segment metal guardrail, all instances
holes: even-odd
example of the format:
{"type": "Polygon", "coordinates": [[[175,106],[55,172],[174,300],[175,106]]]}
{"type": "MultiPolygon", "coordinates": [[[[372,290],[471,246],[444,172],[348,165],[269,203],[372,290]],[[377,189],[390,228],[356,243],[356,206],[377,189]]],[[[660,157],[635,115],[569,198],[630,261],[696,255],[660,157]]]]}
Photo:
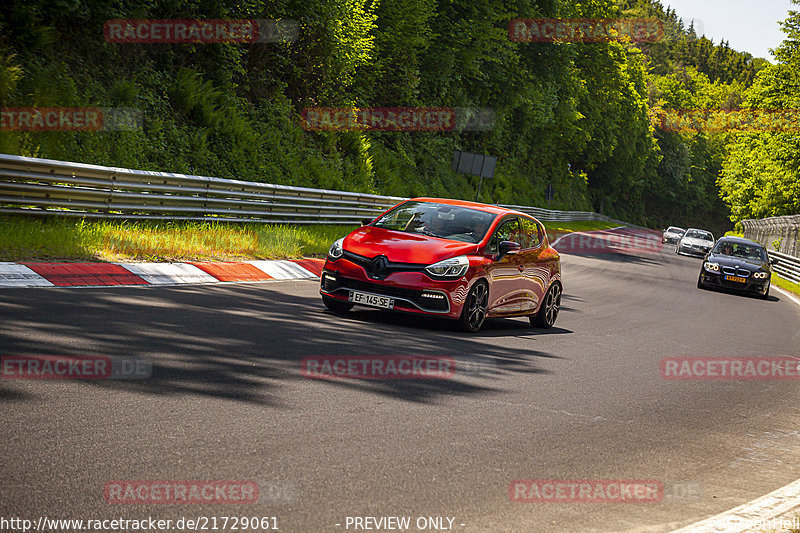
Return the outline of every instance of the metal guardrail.
{"type": "Polygon", "coordinates": [[[795,257],[775,251],[768,251],[769,255],[777,258],[779,262],[772,267],[773,271],[779,276],[795,283],[800,283],[800,258],[795,257]]]}
{"type": "Polygon", "coordinates": [[[762,244],[768,249],[768,253],[778,259],[779,263],[773,266],[773,271],[778,275],[783,278],[796,283],[800,283],[800,254],[800,215],[790,215],[788,216],[779,216],[762,219],[747,219],[741,221],[744,237],[762,244]],[[779,248],[774,250],[776,243],[779,248]]]}
{"type": "MultiPolygon", "coordinates": [[[[0,213],[71,216],[84,218],[242,222],[299,224],[358,224],[364,218],[373,217],[406,198],[270,184],[173,173],[146,171],[0,154],[0,213]]],[[[532,215],[543,221],[603,220],[623,223],[593,212],[550,210],[527,206],[503,205],[532,215]]]]}
{"type": "Polygon", "coordinates": [[[5,213],[75,216],[89,218],[171,220],[310,224],[356,224],[363,218],[376,216],[403,198],[298,187],[161,172],[144,171],[0,154],[0,212],[5,213]]]}
{"type": "Polygon", "coordinates": [[[796,257],[800,256],[800,214],[796,215],[780,216],[759,219],[747,219],[741,221],[744,237],[759,242],[768,247],[775,248],[773,243],[780,242],[776,250],[781,253],[796,257]]]}

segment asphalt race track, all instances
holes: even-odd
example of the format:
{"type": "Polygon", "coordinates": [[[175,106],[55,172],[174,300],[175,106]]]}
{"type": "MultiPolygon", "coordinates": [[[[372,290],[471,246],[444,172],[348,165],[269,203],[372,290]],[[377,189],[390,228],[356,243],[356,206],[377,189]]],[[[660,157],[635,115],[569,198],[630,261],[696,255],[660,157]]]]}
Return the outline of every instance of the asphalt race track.
{"type": "Polygon", "coordinates": [[[0,516],[36,520],[41,516],[64,519],[274,517],[281,532],[355,531],[347,516],[450,517],[453,531],[668,531],[740,505],[800,478],[800,384],[796,381],[671,381],[661,378],[659,360],[672,356],[800,356],[800,307],[774,290],[769,301],[695,288],[701,260],[666,252],[563,256],[565,298],[554,330],[531,329],[527,319],[493,320],[477,336],[462,333],[450,322],[358,309],[343,318],[324,311],[314,280],[184,287],[56,288],[3,289],[0,293],[0,355],[75,355],[138,356],[153,362],[150,380],[3,380],[0,384],[2,411],[0,516]],[[300,360],[313,355],[409,355],[453,356],[471,363],[474,372],[440,380],[322,380],[302,377],[300,360]],[[113,504],[104,499],[104,485],[115,480],[249,480],[260,484],[260,500],[251,504],[113,504]],[[518,503],[510,500],[509,484],[520,479],[659,480],[666,487],[663,501],[646,503],[518,503]]]}

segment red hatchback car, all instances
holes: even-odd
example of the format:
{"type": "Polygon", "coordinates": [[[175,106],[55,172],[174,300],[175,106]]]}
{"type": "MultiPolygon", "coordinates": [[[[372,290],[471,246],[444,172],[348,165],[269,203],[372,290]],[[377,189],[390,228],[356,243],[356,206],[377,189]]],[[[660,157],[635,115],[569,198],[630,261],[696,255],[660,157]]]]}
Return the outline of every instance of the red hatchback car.
{"type": "Polygon", "coordinates": [[[331,245],[321,276],[320,294],[326,307],[335,312],[347,312],[356,304],[413,313],[443,316],[459,320],[462,329],[472,332],[479,331],[486,317],[529,316],[533,326],[552,328],[558,315],[562,291],[559,253],[549,245],[544,227],[537,219],[520,212],[484,204],[447,199],[415,198],[398,204],[373,221],[331,245]]]}

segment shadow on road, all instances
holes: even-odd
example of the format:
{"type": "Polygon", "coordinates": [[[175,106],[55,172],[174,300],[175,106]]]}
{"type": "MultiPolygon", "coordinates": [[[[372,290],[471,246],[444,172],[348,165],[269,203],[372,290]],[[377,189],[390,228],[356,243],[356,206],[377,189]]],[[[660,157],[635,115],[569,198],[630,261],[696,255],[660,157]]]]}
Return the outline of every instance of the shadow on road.
{"type": "MultiPolygon", "coordinates": [[[[449,320],[358,310],[345,317],[326,312],[314,289],[307,297],[294,294],[308,291],[301,285],[298,291],[279,284],[220,285],[209,287],[74,289],[29,289],[8,291],[0,305],[0,355],[104,355],[112,357],[140,356],[153,363],[152,378],[136,380],[75,380],[80,386],[116,389],[160,396],[209,396],[265,405],[286,406],[282,388],[303,378],[300,372],[300,361],[306,356],[391,355],[453,356],[486,370],[479,375],[456,374],[453,379],[425,380],[312,380],[320,386],[345,387],[413,402],[433,402],[440,396],[488,394],[500,390],[504,373],[541,373],[537,360],[554,356],[530,347],[538,336],[572,333],[559,328],[544,330],[532,329],[527,320],[494,319],[477,336],[458,332],[449,320]],[[497,345],[497,337],[524,338],[513,351],[497,345]]],[[[20,391],[8,380],[3,380],[0,400],[36,400],[20,391]]]]}

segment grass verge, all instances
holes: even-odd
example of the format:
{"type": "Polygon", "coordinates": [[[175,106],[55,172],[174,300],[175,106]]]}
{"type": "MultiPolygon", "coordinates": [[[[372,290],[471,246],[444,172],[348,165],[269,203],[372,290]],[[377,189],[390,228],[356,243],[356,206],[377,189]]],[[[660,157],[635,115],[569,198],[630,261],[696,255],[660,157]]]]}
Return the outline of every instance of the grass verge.
{"type": "MultiPolygon", "coordinates": [[[[40,217],[11,216],[0,218],[0,261],[104,261],[108,262],[167,261],[228,261],[262,259],[289,259],[305,257],[324,257],[333,241],[354,229],[358,226],[332,225],[288,226],[284,225],[240,224],[213,222],[146,222],[87,220],[59,217],[40,217]]],[[[544,223],[550,236],[555,236],[569,232],[606,229],[618,226],[614,223],[598,221],[544,223]]]]}
{"type": "Polygon", "coordinates": [[[567,233],[579,231],[585,231],[609,229],[620,226],[618,223],[602,221],[586,221],[564,222],[546,222],[542,221],[548,233],[567,233]]]}
{"type": "Polygon", "coordinates": [[[0,261],[105,261],[110,262],[133,261],[229,261],[259,259],[284,259],[325,256],[331,242],[353,230],[353,226],[333,225],[296,226],[202,222],[152,222],[98,221],[53,217],[48,218],[13,216],[0,219],[0,261]]]}
{"type": "Polygon", "coordinates": [[[781,288],[792,293],[797,296],[800,296],[800,284],[798,284],[780,277],[774,273],[773,273],[771,277],[771,284],[781,288]]]}

